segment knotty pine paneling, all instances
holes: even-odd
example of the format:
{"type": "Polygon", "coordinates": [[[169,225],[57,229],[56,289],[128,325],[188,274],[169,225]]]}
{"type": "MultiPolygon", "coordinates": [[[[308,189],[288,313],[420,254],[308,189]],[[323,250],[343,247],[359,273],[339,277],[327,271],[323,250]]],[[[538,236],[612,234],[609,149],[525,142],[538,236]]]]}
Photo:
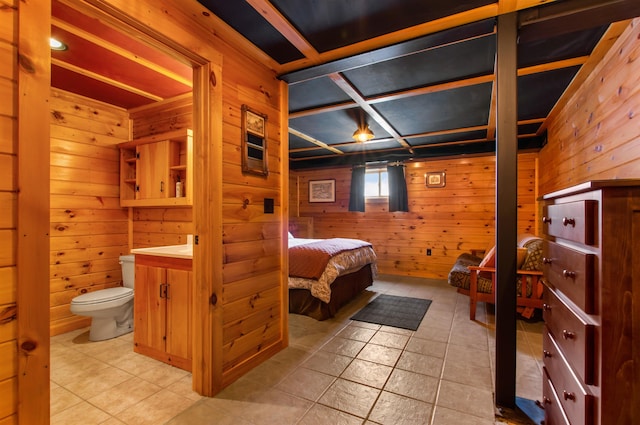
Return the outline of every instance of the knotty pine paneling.
{"type": "Polygon", "coordinates": [[[51,102],[50,183],[50,325],[52,335],[87,326],[91,318],[72,315],[68,308],[73,297],[86,292],[120,285],[122,280],[119,256],[128,253],[128,217],[126,209],[122,209],[119,204],[119,152],[115,144],[128,140],[129,122],[127,111],[52,88],[51,102]]]}
{"type": "Polygon", "coordinates": [[[18,149],[17,114],[15,108],[18,96],[17,83],[17,48],[18,38],[16,29],[17,25],[17,8],[4,10],[0,15],[0,99],[2,99],[0,109],[0,183],[0,241],[0,354],[3,365],[0,371],[0,391],[3,395],[0,405],[0,418],[4,418],[7,423],[17,423],[18,378],[17,331],[17,289],[16,244],[18,220],[17,185],[18,166],[17,161],[18,149]]]}
{"type": "Polygon", "coordinates": [[[223,268],[223,340],[222,361],[224,373],[228,376],[235,375],[234,369],[245,367],[243,363],[273,347],[284,339],[281,326],[282,292],[281,268],[283,263],[281,250],[283,229],[281,219],[283,196],[281,171],[282,165],[280,139],[280,83],[271,72],[238,55],[225,55],[223,84],[222,149],[222,202],[224,263],[223,268]],[[241,167],[241,108],[243,104],[267,116],[267,161],[269,173],[267,177],[243,173],[241,167]],[[264,198],[274,199],[274,214],[264,214],[264,198]]]}
{"type": "Polygon", "coordinates": [[[545,193],[590,180],[603,179],[640,178],[640,128],[638,124],[638,112],[640,108],[640,61],[632,59],[640,57],[640,18],[635,18],[598,65],[570,99],[562,99],[548,118],[548,144],[540,151],[540,193],[545,193]]]}
{"type": "MultiPolygon", "coordinates": [[[[348,211],[351,172],[350,168],[339,168],[290,172],[299,183],[299,199],[297,203],[301,217],[313,217],[314,238],[345,237],[371,241],[377,254],[380,273],[445,279],[457,256],[473,249],[487,249],[493,245],[495,233],[495,156],[408,162],[405,171],[410,212],[388,212],[387,200],[368,200],[364,213],[348,211]],[[336,179],[336,203],[308,203],[308,181],[324,179],[336,179]],[[446,172],[446,186],[442,188],[425,188],[425,172],[446,172]],[[426,248],[432,249],[432,256],[426,256],[426,248]]],[[[518,232],[536,233],[536,154],[519,154],[518,175],[518,232]]]]}

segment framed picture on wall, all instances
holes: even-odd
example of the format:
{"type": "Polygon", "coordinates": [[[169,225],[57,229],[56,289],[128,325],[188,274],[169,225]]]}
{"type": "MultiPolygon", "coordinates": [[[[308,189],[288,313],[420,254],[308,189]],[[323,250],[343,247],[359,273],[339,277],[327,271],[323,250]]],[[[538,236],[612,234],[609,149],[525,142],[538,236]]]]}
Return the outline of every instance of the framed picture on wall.
{"type": "Polygon", "coordinates": [[[267,139],[266,130],[267,116],[251,109],[246,105],[242,105],[242,172],[268,176],[267,155],[267,139]]]}
{"type": "Polygon", "coordinates": [[[430,172],[425,174],[425,183],[426,187],[431,188],[438,188],[445,187],[445,172],[430,172]]]}
{"type": "Polygon", "coordinates": [[[330,202],[335,202],[335,179],[329,179],[327,180],[319,180],[309,181],[309,203],[330,202]]]}

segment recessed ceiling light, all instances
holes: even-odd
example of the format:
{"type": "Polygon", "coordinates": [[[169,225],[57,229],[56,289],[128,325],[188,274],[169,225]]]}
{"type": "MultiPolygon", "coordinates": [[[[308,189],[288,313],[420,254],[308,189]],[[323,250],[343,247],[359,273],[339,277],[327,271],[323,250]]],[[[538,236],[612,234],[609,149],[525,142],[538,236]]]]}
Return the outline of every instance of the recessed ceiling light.
{"type": "Polygon", "coordinates": [[[50,47],[52,50],[56,50],[61,51],[67,50],[67,45],[60,41],[54,38],[50,38],[50,47]]]}

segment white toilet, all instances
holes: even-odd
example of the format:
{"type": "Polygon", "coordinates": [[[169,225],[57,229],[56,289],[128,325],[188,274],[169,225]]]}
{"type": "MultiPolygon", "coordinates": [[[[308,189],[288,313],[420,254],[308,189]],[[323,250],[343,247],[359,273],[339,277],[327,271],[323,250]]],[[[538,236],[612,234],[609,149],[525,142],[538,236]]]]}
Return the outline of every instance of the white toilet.
{"type": "Polygon", "coordinates": [[[83,294],[76,297],[71,301],[70,311],[74,314],[92,317],[89,340],[98,341],[109,339],[125,334],[133,330],[133,305],[135,268],[134,255],[124,255],[119,257],[121,266],[124,286],[104,289],[83,294]]]}

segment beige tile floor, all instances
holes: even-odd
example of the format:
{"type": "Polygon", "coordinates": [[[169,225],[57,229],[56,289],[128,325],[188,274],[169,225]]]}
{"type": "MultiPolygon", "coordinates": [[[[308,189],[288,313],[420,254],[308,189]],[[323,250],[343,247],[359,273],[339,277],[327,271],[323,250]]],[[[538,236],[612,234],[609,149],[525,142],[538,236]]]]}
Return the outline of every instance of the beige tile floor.
{"type": "MultiPolygon", "coordinates": [[[[480,308],[475,322],[468,320],[468,298],[457,293],[443,281],[393,276],[380,276],[373,285],[356,300],[343,308],[337,317],[323,322],[297,315],[290,315],[290,346],[235,382],[213,398],[201,397],[191,390],[191,374],[132,352],[132,334],[101,342],[89,342],[87,328],[51,338],[51,424],[161,424],[306,425],[391,424],[478,425],[495,423],[493,395],[494,355],[494,317],[490,308],[480,308]],[[348,320],[352,314],[379,293],[427,298],[433,301],[419,328],[416,332],[348,320]]],[[[542,323],[518,321],[517,396],[533,400],[541,399],[542,323]]]]}

